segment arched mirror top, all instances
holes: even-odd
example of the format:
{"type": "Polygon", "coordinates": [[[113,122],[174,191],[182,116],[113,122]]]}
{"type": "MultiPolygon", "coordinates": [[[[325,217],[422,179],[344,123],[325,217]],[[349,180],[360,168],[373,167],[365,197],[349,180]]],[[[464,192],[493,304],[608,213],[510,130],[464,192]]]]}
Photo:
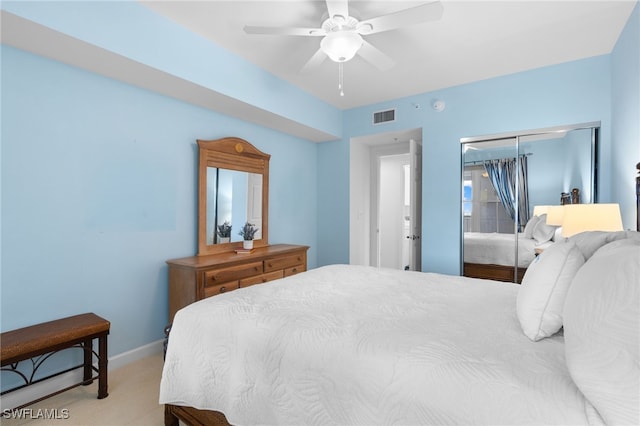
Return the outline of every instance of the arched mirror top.
{"type": "Polygon", "coordinates": [[[246,140],[234,136],[215,140],[197,140],[199,153],[198,256],[234,251],[243,247],[243,238],[239,233],[246,222],[258,228],[252,242],[255,248],[268,245],[268,205],[269,165],[270,155],[259,150],[246,140]]]}

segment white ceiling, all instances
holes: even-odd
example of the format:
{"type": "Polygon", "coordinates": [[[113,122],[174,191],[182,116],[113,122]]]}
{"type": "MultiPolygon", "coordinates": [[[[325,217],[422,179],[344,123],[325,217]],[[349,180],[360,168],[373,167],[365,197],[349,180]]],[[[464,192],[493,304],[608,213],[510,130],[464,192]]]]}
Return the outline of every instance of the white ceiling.
{"type": "MultiPolygon", "coordinates": [[[[637,0],[610,1],[467,1],[443,0],[443,19],[396,30],[365,36],[366,40],[396,61],[396,66],[387,71],[380,71],[357,56],[344,65],[344,98],[338,92],[338,64],[327,60],[310,74],[298,72],[319,47],[320,37],[249,35],[243,32],[244,25],[272,26],[319,27],[327,15],[326,2],[307,0],[269,1],[226,1],[152,0],[141,2],[146,6],[317,97],[341,109],[351,108],[559,63],[610,53],[637,0]]],[[[426,3],[422,1],[350,1],[349,14],[360,21],[426,3]]]]}

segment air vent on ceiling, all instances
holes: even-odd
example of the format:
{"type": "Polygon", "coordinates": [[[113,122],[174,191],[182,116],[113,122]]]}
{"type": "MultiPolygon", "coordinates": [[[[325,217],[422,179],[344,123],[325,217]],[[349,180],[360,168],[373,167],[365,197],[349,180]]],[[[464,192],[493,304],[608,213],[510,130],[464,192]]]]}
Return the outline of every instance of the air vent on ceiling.
{"type": "Polygon", "coordinates": [[[389,110],[382,111],[376,112],[374,112],[373,117],[373,124],[379,124],[384,123],[391,122],[395,121],[395,109],[391,109],[389,110]]]}

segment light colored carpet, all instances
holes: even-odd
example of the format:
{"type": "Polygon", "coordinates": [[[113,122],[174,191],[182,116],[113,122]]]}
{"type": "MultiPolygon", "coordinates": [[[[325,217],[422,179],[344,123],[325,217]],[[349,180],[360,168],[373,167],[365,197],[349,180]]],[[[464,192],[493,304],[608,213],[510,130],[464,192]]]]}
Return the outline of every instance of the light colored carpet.
{"type": "Polygon", "coordinates": [[[23,414],[34,418],[22,419],[0,418],[0,423],[4,426],[28,425],[33,426],[60,425],[70,426],[99,425],[120,426],[129,425],[144,426],[163,425],[164,419],[163,406],[158,404],[159,387],[163,363],[162,353],[140,360],[109,372],[108,381],[109,397],[100,400],[96,399],[98,380],[88,386],[80,386],[24,408],[23,414]],[[36,418],[44,412],[38,410],[48,410],[58,416],[58,419],[36,418]]]}

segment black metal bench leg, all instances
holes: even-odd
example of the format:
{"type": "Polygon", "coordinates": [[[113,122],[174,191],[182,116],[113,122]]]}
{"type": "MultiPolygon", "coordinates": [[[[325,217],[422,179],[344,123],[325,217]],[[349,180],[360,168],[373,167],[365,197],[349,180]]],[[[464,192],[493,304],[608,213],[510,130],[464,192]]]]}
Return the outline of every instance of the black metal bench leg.
{"type": "Polygon", "coordinates": [[[108,361],[107,356],[107,334],[99,336],[99,345],[98,374],[99,384],[98,395],[98,399],[106,398],[108,395],[107,368],[108,361]]]}
{"type": "Polygon", "coordinates": [[[83,385],[89,385],[93,383],[93,379],[92,362],[93,358],[92,345],[92,339],[86,339],[82,344],[84,356],[83,381],[83,385]]]}

